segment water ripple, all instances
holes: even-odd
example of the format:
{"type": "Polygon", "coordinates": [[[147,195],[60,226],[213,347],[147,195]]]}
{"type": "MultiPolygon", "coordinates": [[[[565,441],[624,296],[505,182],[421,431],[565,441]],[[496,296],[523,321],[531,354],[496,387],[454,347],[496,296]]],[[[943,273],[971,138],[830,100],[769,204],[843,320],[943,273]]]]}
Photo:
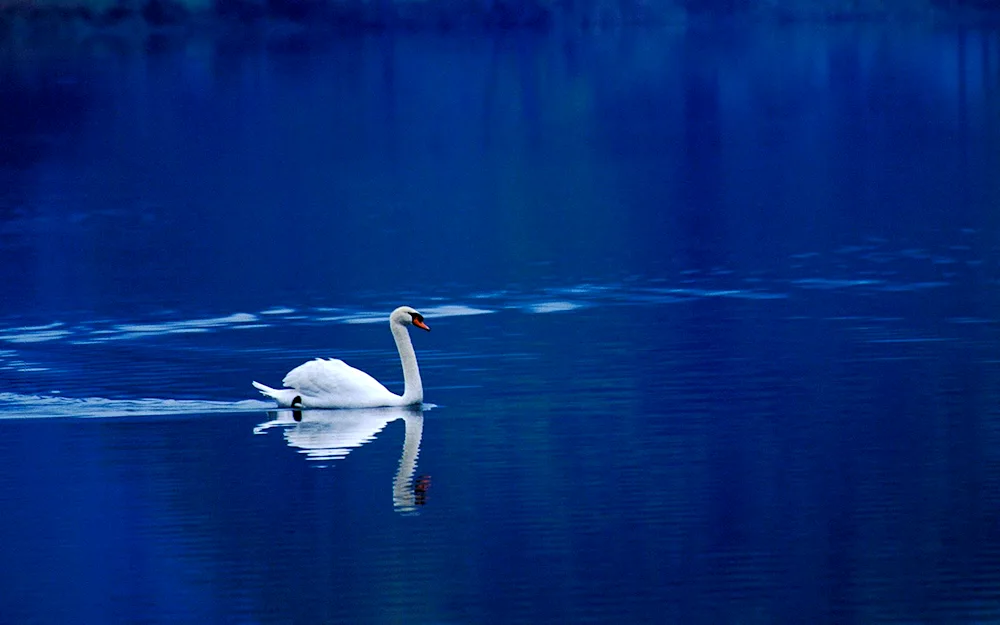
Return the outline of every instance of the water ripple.
{"type": "Polygon", "coordinates": [[[59,322],[55,322],[44,325],[14,327],[0,331],[0,341],[11,343],[36,343],[57,340],[69,335],[70,331],[62,329],[63,323],[59,322]]]}
{"type": "Polygon", "coordinates": [[[256,328],[267,327],[267,324],[258,323],[258,317],[254,315],[245,313],[236,313],[220,317],[165,322],[152,324],[134,323],[118,324],[109,329],[94,330],[89,337],[74,341],[79,344],[95,343],[174,334],[204,333],[214,330],[228,328],[251,327],[256,328]]]}
{"type": "Polygon", "coordinates": [[[583,304],[566,301],[553,301],[551,302],[542,302],[528,305],[523,308],[528,312],[539,314],[544,314],[556,312],[565,312],[580,308],[584,305],[583,304]]]}
{"type": "Polygon", "coordinates": [[[805,288],[816,289],[837,289],[861,286],[869,286],[883,284],[883,281],[870,279],[837,279],[815,278],[800,279],[792,280],[791,284],[805,288]]]}
{"type": "MultiPolygon", "coordinates": [[[[527,314],[569,313],[601,305],[664,306],[705,299],[731,299],[763,302],[807,297],[803,291],[827,291],[844,298],[881,293],[904,294],[952,287],[957,277],[935,268],[957,264],[952,261],[973,262],[977,259],[955,257],[975,252],[969,246],[954,244],[942,249],[906,248],[894,251],[883,248],[885,241],[870,239],[855,245],[843,245],[831,255],[809,250],[789,255],[791,260],[809,260],[811,275],[787,276],[756,270],[740,275],[732,270],[716,268],[711,271],[683,269],[670,276],[631,276],[619,282],[570,284],[535,290],[504,289],[430,298],[433,303],[414,301],[428,319],[482,315],[504,310],[517,310],[527,314]],[[836,277],[824,276],[819,268],[824,261],[836,261],[837,273],[848,272],[836,277]],[[904,267],[884,266],[889,262],[905,263],[904,267]]],[[[58,319],[29,326],[22,318],[6,324],[0,321],[0,343],[21,345],[66,343],[80,345],[138,341],[168,336],[201,335],[239,330],[318,325],[330,323],[359,324],[383,323],[389,310],[364,306],[304,307],[273,303],[253,313],[241,311],[189,318],[119,319],[58,319]]],[[[969,314],[950,317],[949,323],[966,325],[997,323],[995,319],[969,314]]],[[[17,370],[40,370],[27,362],[17,370]]],[[[794,274],[801,265],[792,264],[786,268],[794,274]]],[[[13,358],[7,358],[4,367],[11,368],[13,358]]],[[[397,296],[379,296],[379,300],[391,300],[397,296]]]]}
{"type": "Polygon", "coordinates": [[[107,399],[98,397],[78,398],[0,393],[0,419],[77,417],[102,418],[133,416],[152,416],[265,411],[273,408],[273,403],[256,400],[246,400],[233,402],[205,400],[182,400],[149,398],[130,400],[107,399]]]}

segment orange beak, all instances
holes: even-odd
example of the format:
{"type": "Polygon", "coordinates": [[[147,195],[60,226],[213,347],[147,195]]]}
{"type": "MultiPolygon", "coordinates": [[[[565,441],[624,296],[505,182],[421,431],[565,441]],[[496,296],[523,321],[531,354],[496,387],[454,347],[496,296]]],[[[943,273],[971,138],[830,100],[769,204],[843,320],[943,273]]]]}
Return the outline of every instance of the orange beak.
{"type": "Polygon", "coordinates": [[[413,321],[413,325],[426,331],[430,331],[430,329],[423,320],[416,319],[413,321]]]}

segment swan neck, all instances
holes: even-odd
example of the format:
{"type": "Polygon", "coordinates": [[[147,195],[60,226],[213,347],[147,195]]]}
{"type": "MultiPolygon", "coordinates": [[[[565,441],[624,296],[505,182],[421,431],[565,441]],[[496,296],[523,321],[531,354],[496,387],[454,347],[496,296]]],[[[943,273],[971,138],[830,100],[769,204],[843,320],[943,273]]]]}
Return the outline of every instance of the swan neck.
{"type": "Polygon", "coordinates": [[[403,370],[404,382],[404,392],[402,397],[405,404],[414,404],[422,402],[423,398],[422,384],[415,354],[408,330],[404,325],[390,321],[391,330],[399,353],[403,370]]]}
{"type": "Polygon", "coordinates": [[[405,428],[404,443],[397,471],[393,481],[393,499],[394,509],[398,512],[415,512],[418,504],[414,488],[413,479],[422,436],[423,420],[422,414],[404,417],[405,428]]]}

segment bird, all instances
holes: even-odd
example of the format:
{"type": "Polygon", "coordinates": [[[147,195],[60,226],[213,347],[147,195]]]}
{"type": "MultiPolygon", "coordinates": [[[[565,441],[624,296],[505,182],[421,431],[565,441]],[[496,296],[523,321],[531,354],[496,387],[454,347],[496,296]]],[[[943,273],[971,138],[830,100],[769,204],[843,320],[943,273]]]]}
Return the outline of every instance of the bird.
{"type": "Polygon", "coordinates": [[[400,306],[389,315],[389,325],[400,357],[404,380],[404,391],[401,396],[391,392],[369,374],[351,366],[341,360],[317,358],[292,369],[283,379],[284,388],[276,389],[255,381],[251,382],[262,394],[277,401],[279,406],[285,408],[321,408],[325,409],[366,408],[421,405],[423,401],[423,389],[416,357],[407,326],[414,326],[429,332],[430,328],[425,322],[422,314],[410,306],[400,306]]]}

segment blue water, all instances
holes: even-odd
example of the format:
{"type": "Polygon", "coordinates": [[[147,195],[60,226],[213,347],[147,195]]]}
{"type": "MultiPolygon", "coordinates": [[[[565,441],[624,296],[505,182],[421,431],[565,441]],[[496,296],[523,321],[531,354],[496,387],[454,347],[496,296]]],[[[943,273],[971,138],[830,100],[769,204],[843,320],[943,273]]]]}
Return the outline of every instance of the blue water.
{"type": "Polygon", "coordinates": [[[7,39],[0,52],[0,623],[924,623],[990,623],[1000,621],[1000,35],[991,31],[849,24],[832,26],[721,26],[592,35],[392,35],[358,38],[286,33],[61,41],[7,39]],[[286,371],[312,357],[340,357],[401,392],[401,372],[384,318],[401,303],[420,308],[434,331],[413,336],[429,404],[421,410],[275,412],[249,382],[277,385],[286,371]]]}

